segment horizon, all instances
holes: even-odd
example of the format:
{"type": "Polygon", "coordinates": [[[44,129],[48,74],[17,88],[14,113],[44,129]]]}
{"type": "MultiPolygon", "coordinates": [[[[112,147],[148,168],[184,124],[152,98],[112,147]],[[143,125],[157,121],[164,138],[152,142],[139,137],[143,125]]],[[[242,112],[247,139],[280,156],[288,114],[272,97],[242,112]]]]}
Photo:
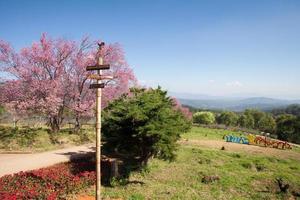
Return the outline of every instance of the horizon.
{"type": "Polygon", "coordinates": [[[14,0],[7,2],[0,2],[1,29],[0,34],[0,39],[10,42],[16,50],[30,45],[39,38],[42,33],[46,32],[53,38],[60,37],[77,40],[87,34],[93,39],[102,39],[108,43],[117,42],[123,46],[128,61],[141,85],[155,87],[159,85],[171,92],[197,94],[203,94],[213,96],[239,96],[265,97],[285,99],[300,99],[300,81],[298,77],[300,73],[300,37],[300,1],[273,1],[269,0],[259,1],[201,1],[175,2],[168,0],[163,2],[157,1],[131,1],[127,2],[113,1],[91,1],[87,2],[79,1],[49,1],[37,2],[32,0],[26,1],[19,1],[14,0]]]}
{"type": "Polygon", "coordinates": [[[213,100],[220,99],[227,100],[241,100],[255,98],[262,98],[278,100],[295,101],[300,101],[300,98],[293,98],[285,97],[287,98],[282,98],[279,96],[275,96],[269,95],[271,96],[264,95],[266,96],[255,94],[238,94],[218,95],[213,95],[197,93],[190,93],[182,92],[184,93],[178,92],[168,91],[169,96],[173,96],[180,99],[199,100],[213,100]]]}

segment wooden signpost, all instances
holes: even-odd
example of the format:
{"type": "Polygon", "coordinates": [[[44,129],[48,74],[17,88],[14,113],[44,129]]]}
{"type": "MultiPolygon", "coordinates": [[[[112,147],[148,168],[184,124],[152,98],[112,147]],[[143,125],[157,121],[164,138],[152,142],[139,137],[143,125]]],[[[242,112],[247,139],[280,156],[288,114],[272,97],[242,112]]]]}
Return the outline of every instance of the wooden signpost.
{"type": "Polygon", "coordinates": [[[96,199],[99,200],[101,199],[101,102],[102,90],[105,86],[105,84],[101,81],[107,79],[111,79],[114,77],[110,76],[103,76],[101,70],[106,70],[110,69],[110,65],[108,64],[103,64],[103,62],[102,51],[105,44],[103,42],[99,44],[98,43],[100,56],[97,65],[93,66],[87,66],[86,69],[88,71],[97,71],[97,74],[92,74],[87,77],[90,79],[96,80],[96,83],[91,84],[89,88],[92,89],[96,89],[96,199]]]}

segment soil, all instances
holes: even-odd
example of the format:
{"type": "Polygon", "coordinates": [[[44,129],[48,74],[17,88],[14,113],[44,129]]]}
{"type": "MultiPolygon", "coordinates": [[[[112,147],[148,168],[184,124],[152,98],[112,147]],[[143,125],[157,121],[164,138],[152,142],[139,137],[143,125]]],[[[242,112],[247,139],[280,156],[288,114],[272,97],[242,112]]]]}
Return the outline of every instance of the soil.
{"type": "Polygon", "coordinates": [[[284,159],[292,159],[299,160],[300,162],[300,152],[296,152],[289,149],[283,150],[274,148],[266,147],[251,145],[241,144],[228,142],[216,140],[181,140],[180,143],[182,144],[191,145],[195,145],[209,148],[220,149],[223,147],[225,148],[225,151],[236,152],[246,152],[248,153],[262,155],[284,159]]]}

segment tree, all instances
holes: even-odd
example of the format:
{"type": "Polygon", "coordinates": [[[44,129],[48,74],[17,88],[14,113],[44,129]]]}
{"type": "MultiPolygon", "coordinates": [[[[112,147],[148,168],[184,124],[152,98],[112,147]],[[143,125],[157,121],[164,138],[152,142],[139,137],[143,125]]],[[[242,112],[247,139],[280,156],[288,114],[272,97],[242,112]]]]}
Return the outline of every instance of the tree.
{"type": "Polygon", "coordinates": [[[222,112],[217,118],[217,122],[220,124],[223,124],[227,126],[233,126],[237,125],[238,115],[233,112],[226,111],[222,112]]]}
{"type": "Polygon", "coordinates": [[[146,89],[132,88],[130,94],[125,94],[113,101],[104,109],[103,116],[103,124],[102,128],[105,140],[104,147],[107,151],[111,151],[125,157],[127,161],[132,160],[140,166],[145,166],[151,157],[155,157],[166,160],[170,160],[174,159],[177,142],[181,134],[189,130],[191,126],[191,122],[177,107],[174,101],[169,97],[167,97],[167,92],[163,91],[159,88],[155,89],[146,89]]]}
{"type": "Polygon", "coordinates": [[[248,128],[254,128],[254,119],[252,115],[249,115],[243,114],[239,117],[238,121],[238,125],[241,127],[248,128]]]}
{"type": "Polygon", "coordinates": [[[291,104],[293,105],[289,105],[285,110],[286,113],[289,114],[296,115],[294,116],[300,117],[300,104],[291,104]]]}
{"type": "Polygon", "coordinates": [[[296,116],[288,114],[280,114],[276,119],[277,128],[276,132],[278,137],[278,139],[286,141],[291,141],[291,139],[293,135],[296,131],[296,126],[295,128],[297,118],[296,116]]]}
{"type": "Polygon", "coordinates": [[[197,112],[193,114],[193,120],[195,123],[202,124],[213,124],[215,121],[215,117],[213,113],[211,112],[205,111],[201,111],[203,112],[197,112]]]}
{"type": "Polygon", "coordinates": [[[266,114],[263,112],[256,109],[246,109],[244,113],[244,114],[248,116],[252,116],[254,120],[254,127],[255,129],[259,129],[259,125],[258,124],[260,120],[264,117],[265,117],[266,114]]]}
{"type": "Polygon", "coordinates": [[[97,41],[90,42],[88,38],[84,38],[80,43],[65,39],[52,39],[43,34],[38,42],[33,43],[32,47],[23,48],[20,52],[16,53],[6,41],[0,41],[0,69],[14,77],[14,79],[6,80],[2,88],[3,92],[0,98],[1,102],[10,110],[17,113],[24,112],[28,114],[34,113],[38,113],[48,117],[48,123],[54,133],[58,131],[63,121],[66,109],[72,110],[75,116],[76,122],[76,126],[80,128],[80,118],[93,115],[94,99],[93,91],[89,90],[88,86],[90,82],[87,78],[88,74],[84,68],[88,65],[94,65],[97,61],[98,57],[102,54],[105,62],[111,64],[111,69],[108,73],[114,76],[113,80],[108,82],[108,87],[104,90],[103,99],[103,104],[106,105],[108,101],[119,96],[123,93],[129,91],[128,87],[136,81],[132,71],[128,66],[124,57],[124,53],[118,44],[108,44],[102,52],[98,52],[96,47],[97,41]]]}
{"type": "Polygon", "coordinates": [[[276,128],[276,123],[274,119],[271,114],[266,114],[258,121],[257,128],[262,131],[271,133],[275,132],[276,128]]]}

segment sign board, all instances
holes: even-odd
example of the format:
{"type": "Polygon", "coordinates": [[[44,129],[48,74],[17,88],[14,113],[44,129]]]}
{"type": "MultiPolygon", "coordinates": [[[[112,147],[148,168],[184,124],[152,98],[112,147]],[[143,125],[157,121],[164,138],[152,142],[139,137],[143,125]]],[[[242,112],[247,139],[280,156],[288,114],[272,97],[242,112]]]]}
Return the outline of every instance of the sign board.
{"type": "Polygon", "coordinates": [[[97,64],[99,65],[91,66],[87,66],[86,69],[87,71],[98,70],[105,70],[110,69],[110,65],[109,64],[105,64],[101,65],[97,64]]]}
{"type": "Polygon", "coordinates": [[[97,84],[99,83],[94,83],[96,84],[90,84],[89,88],[91,89],[104,88],[105,84],[103,83],[97,84]]]}

